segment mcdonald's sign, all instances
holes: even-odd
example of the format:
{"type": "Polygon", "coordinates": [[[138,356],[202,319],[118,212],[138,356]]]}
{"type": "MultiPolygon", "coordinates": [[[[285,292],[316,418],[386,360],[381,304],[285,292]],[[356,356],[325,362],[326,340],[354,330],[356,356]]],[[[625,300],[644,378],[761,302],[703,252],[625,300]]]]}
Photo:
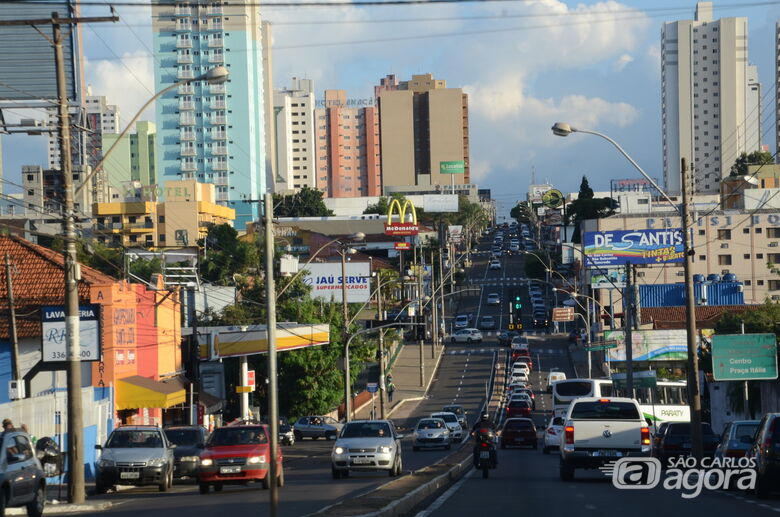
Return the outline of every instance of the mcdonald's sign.
{"type": "Polygon", "coordinates": [[[417,235],[419,232],[419,228],[416,211],[412,202],[408,200],[404,201],[403,206],[398,199],[393,199],[388,208],[387,217],[387,222],[385,225],[385,235],[406,236],[417,235]],[[411,222],[406,221],[407,208],[410,208],[411,222]],[[393,220],[395,208],[399,216],[397,222],[393,220]]]}

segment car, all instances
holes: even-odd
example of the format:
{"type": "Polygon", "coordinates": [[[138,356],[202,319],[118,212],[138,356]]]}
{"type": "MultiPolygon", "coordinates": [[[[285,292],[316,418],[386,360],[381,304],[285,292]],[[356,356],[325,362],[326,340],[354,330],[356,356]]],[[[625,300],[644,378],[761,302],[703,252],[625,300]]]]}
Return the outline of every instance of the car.
{"type": "Polygon", "coordinates": [[[491,252],[491,258],[496,259],[500,258],[502,255],[502,251],[499,247],[499,249],[493,249],[491,252]]]}
{"type": "Polygon", "coordinates": [[[530,370],[534,369],[533,368],[533,362],[530,356],[526,354],[522,354],[520,355],[514,359],[514,363],[513,364],[520,362],[528,364],[530,370]]]}
{"type": "Polygon", "coordinates": [[[776,490],[780,476],[780,439],[780,413],[767,413],[761,418],[752,444],[745,456],[755,462],[756,478],[754,491],[757,498],[766,498],[772,491],[776,490]]]}
{"type": "Polygon", "coordinates": [[[506,407],[506,418],[521,417],[531,417],[531,405],[528,401],[515,400],[508,403],[506,407]]]}
{"type": "MultiPolygon", "coordinates": [[[[270,451],[268,426],[257,422],[241,420],[232,424],[215,429],[210,436],[200,458],[200,468],[197,475],[200,494],[207,494],[212,485],[216,491],[221,491],[225,484],[245,484],[251,482],[261,482],[264,489],[270,488],[270,451]]],[[[284,477],[282,447],[277,447],[277,460],[278,470],[276,482],[279,487],[284,486],[284,477]]]]}
{"type": "Polygon", "coordinates": [[[744,456],[753,443],[753,438],[758,428],[759,424],[759,420],[740,420],[727,423],[720,438],[720,442],[714,453],[714,458],[740,458],[744,456]]]}
{"type": "Polygon", "coordinates": [[[533,323],[534,327],[547,327],[549,323],[546,313],[538,312],[533,313],[533,323]]]}
{"type": "Polygon", "coordinates": [[[104,445],[96,444],[95,448],[101,452],[97,465],[95,476],[95,493],[102,494],[118,485],[147,486],[156,484],[161,492],[167,492],[173,484],[174,462],[174,444],[170,443],[162,429],[156,426],[146,426],[133,425],[118,427],[112,431],[104,445]]]}
{"type": "Polygon", "coordinates": [[[516,374],[517,373],[521,373],[527,376],[530,374],[530,368],[527,363],[521,362],[517,362],[513,365],[512,370],[512,375],[516,374]]]}
{"type": "Polygon", "coordinates": [[[309,438],[313,440],[320,438],[332,440],[336,438],[343,425],[333,418],[328,416],[317,415],[300,417],[295,423],[293,427],[293,432],[295,440],[300,441],[305,438],[309,438]]]}
{"type": "Polygon", "coordinates": [[[497,259],[492,259],[489,264],[489,269],[492,270],[500,270],[501,268],[501,262],[497,259]]]}
{"type": "Polygon", "coordinates": [[[292,424],[290,424],[288,419],[283,416],[279,418],[278,431],[278,442],[283,445],[287,445],[292,446],[295,442],[295,436],[292,424]]]}
{"type": "Polygon", "coordinates": [[[442,412],[449,412],[455,414],[464,430],[467,426],[466,411],[462,405],[452,405],[445,406],[442,408],[442,412]]]}
{"type": "Polygon", "coordinates": [[[469,315],[460,314],[456,316],[453,324],[455,329],[462,329],[468,327],[471,319],[469,315]]]}
{"type": "Polygon", "coordinates": [[[490,330],[495,329],[496,325],[495,317],[488,315],[481,317],[480,324],[480,329],[486,330],[490,330]]]}
{"type": "MultiPolygon", "coordinates": [[[[670,422],[666,427],[663,434],[660,439],[658,448],[654,453],[661,461],[662,465],[667,465],[669,459],[691,456],[691,426],[690,422],[670,422]]],[[[701,424],[703,443],[703,452],[705,457],[713,457],[718,444],[718,437],[713,431],[709,423],[704,422],[701,424]]]]}
{"type": "Polygon", "coordinates": [[[205,446],[208,434],[205,428],[200,426],[172,426],[164,428],[164,433],[170,443],[175,444],[174,455],[174,479],[194,478],[199,467],[200,454],[205,446]]]}
{"type": "Polygon", "coordinates": [[[391,421],[387,420],[354,420],[344,425],[332,449],[331,457],[332,475],[333,479],[339,479],[348,477],[351,471],[386,471],[391,478],[401,474],[403,466],[401,442],[403,435],[398,433],[391,421]]]}
{"type": "Polygon", "coordinates": [[[514,370],[511,374],[510,380],[510,384],[513,383],[521,382],[525,383],[529,382],[529,378],[527,374],[524,372],[514,372],[514,370]]]}
{"type": "Polygon", "coordinates": [[[657,456],[657,452],[659,449],[660,443],[666,428],[670,422],[665,422],[657,423],[655,427],[655,432],[653,436],[653,456],[657,456]]]}
{"type": "Polygon", "coordinates": [[[10,429],[2,432],[2,441],[0,454],[2,459],[0,475],[0,484],[3,488],[0,510],[9,507],[25,507],[29,517],[39,517],[43,515],[46,502],[46,475],[34,449],[29,435],[23,429],[10,429]]]}
{"type": "Polygon", "coordinates": [[[536,410],[536,406],[535,395],[532,389],[528,388],[520,388],[516,390],[514,390],[513,394],[523,393],[527,394],[530,398],[532,402],[532,410],[536,410]]]}
{"type": "Polygon", "coordinates": [[[486,302],[487,305],[500,305],[501,300],[500,299],[500,295],[497,293],[491,293],[487,295],[486,302]]]}
{"type": "Polygon", "coordinates": [[[499,433],[500,437],[500,447],[504,449],[510,446],[530,446],[534,449],[538,448],[537,432],[533,422],[530,418],[507,418],[504,423],[499,433]]]}
{"type": "Polygon", "coordinates": [[[563,417],[558,416],[550,419],[548,424],[544,431],[543,446],[542,452],[547,455],[552,450],[558,449],[560,445],[561,437],[563,433],[563,417]]]}
{"type": "Polygon", "coordinates": [[[499,345],[509,345],[514,337],[520,335],[519,332],[513,331],[501,331],[497,337],[499,345]]]}
{"type": "Polygon", "coordinates": [[[533,408],[533,401],[528,393],[520,390],[515,390],[511,395],[508,402],[519,400],[528,402],[533,408]]]}
{"type": "Polygon", "coordinates": [[[464,328],[456,331],[451,337],[451,343],[461,343],[463,342],[468,343],[477,342],[481,342],[483,338],[481,333],[478,329],[472,328],[464,328]]]}
{"type": "Polygon", "coordinates": [[[456,414],[449,412],[437,412],[431,414],[429,418],[439,418],[443,420],[451,432],[453,441],[461,442],[464,434],[464,430],[456,414]]]}
{"type": "Polygon", "coordinates": [[[413,448],[414,452],[424,448],[436,448],[441,447],[448,450],[451,449],[453,439],[450,431],[443,419],[439,418],[421,418],[415,427],[414,435],[413,448]]]}
{"type": "Polygon", "coordinates": [[[517,335],[511,339],[511,345],[513,349],[524,350],[522,349],[528,350],[529,346],[529,342],[527,337],[522,335],[517,335]]]}
{"type": "Polygon", "coordinates": [[[518,253],[520,250],[520,245],[518,244],[510,244],[509,249],[510,252],[514,253],[518,253]]]}
{"type": "Polygon", "coordinates": [[[565,373],[558,371],[552,370],[548,373],[546,385],[547,387],[546,389],[548,393],[552,393],[552,385],[556,382],[566,380],[567,377],[565,373]]]}

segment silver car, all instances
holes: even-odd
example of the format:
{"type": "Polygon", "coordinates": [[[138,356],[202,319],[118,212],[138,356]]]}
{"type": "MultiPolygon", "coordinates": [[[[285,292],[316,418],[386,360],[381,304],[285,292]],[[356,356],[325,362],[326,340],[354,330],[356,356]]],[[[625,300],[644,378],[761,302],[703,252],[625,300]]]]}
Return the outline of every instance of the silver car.
{"type": "Polygon", "coordinates": [[[438,412],[430,414],[430,418],[439,418],[443,420],[452,434],[453,440],[459,442],[462,440],[464,434],[464,430],[460,423],[456,414],[449,412],[438,412]]]}
{"type": "Polygon", "coordinates": [[[169,442],[162,429],[155,426],[122,426],[113,431],[106,442],[105,446],[98,445],[94,447],[103,452],[97,462],[95,485],[95,492],[100,494],[117,485],[130,485],[134,486],[157,485],[161,492],[169,491],[173,482],[174,460],[173,450],[176,446],[169,442]]]}
{"type": "Polygon", "coordinates": [[[317,438],[331,439],[335,439],[342,428],[344,424],[340,423],[331,417],[325,416],[306,416],[298,419],[293,426],[294,439],[299,441],[304,438],[319,439],[317,438]]]}
{"type": "Polygon", "coordinates": [[[347,478],[350,471],[387,471],[390,477],[398,476],[402,471],[401,439],[404,435],[399,435],[390,421],[386,420],[358,420],[345,424],[333,448],[331,457],[333,479],[347,478]]]}
{"type": "Polygon", "coordinates": [[[415,430],[413,446],[413,450],[417,451],[424,448],[435,448],[442,447],[448,450],[451,449],[453,439],[451,433],[444,420],[437,418],[423,418],[418,423],[415,430]]]}

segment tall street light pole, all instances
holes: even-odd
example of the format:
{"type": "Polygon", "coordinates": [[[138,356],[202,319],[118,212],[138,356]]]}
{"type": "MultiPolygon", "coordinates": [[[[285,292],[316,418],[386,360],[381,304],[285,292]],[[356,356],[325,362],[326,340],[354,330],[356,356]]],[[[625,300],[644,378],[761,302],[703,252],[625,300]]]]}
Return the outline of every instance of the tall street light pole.
{"type": "Polygon", "coordinates": [[[269,443],[269,461],[270,467],[268,475],[270,476],[270,517],[278,516],[279,492],[278,487],[279,465],[277,461],[278,439],[278,426],[279,422],[278,411],[277,357],[276,334],[276,300],[274,270],[273,198],[270,192],[265,194],[264,200],[265,234],[265,275],[267,311],[266,327],[268,348],[267,372],[268,376],[268,401],[269,443]]]}
{"type": "MultiPolygon", "coordinates": [[[[349,316],[347,286],[346,281],[347,277],[346,272],[346,256],[351,250],[354,254],[354,249],[350,247],[348,243],[340,243],[339,252],[341,260],[341,266],[342,274],[341,282],[342,304],[343,330],[344,352],[343,351],[344,371],[345,415],[345,422],[351,421],[351,396],[351,380],[349,354],[349,316]]],[[[366,237],[361,231],[350,236],[356,240],[362,240],[366,237]]]]}

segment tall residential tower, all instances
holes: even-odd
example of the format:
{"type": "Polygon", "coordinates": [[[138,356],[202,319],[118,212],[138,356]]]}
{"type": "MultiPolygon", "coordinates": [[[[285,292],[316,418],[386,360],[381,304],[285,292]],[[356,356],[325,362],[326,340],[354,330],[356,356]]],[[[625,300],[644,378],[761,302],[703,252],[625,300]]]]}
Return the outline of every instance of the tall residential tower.
{"type": "Polygon", "coordinates": [[[274,125],[276,133],[276,167],[275,192],[295,192],[306,186],[312,188],[316,187],[314,124],[315,97],[312,80],[293,77],[289,88],[274,91],[274,125]]]}

